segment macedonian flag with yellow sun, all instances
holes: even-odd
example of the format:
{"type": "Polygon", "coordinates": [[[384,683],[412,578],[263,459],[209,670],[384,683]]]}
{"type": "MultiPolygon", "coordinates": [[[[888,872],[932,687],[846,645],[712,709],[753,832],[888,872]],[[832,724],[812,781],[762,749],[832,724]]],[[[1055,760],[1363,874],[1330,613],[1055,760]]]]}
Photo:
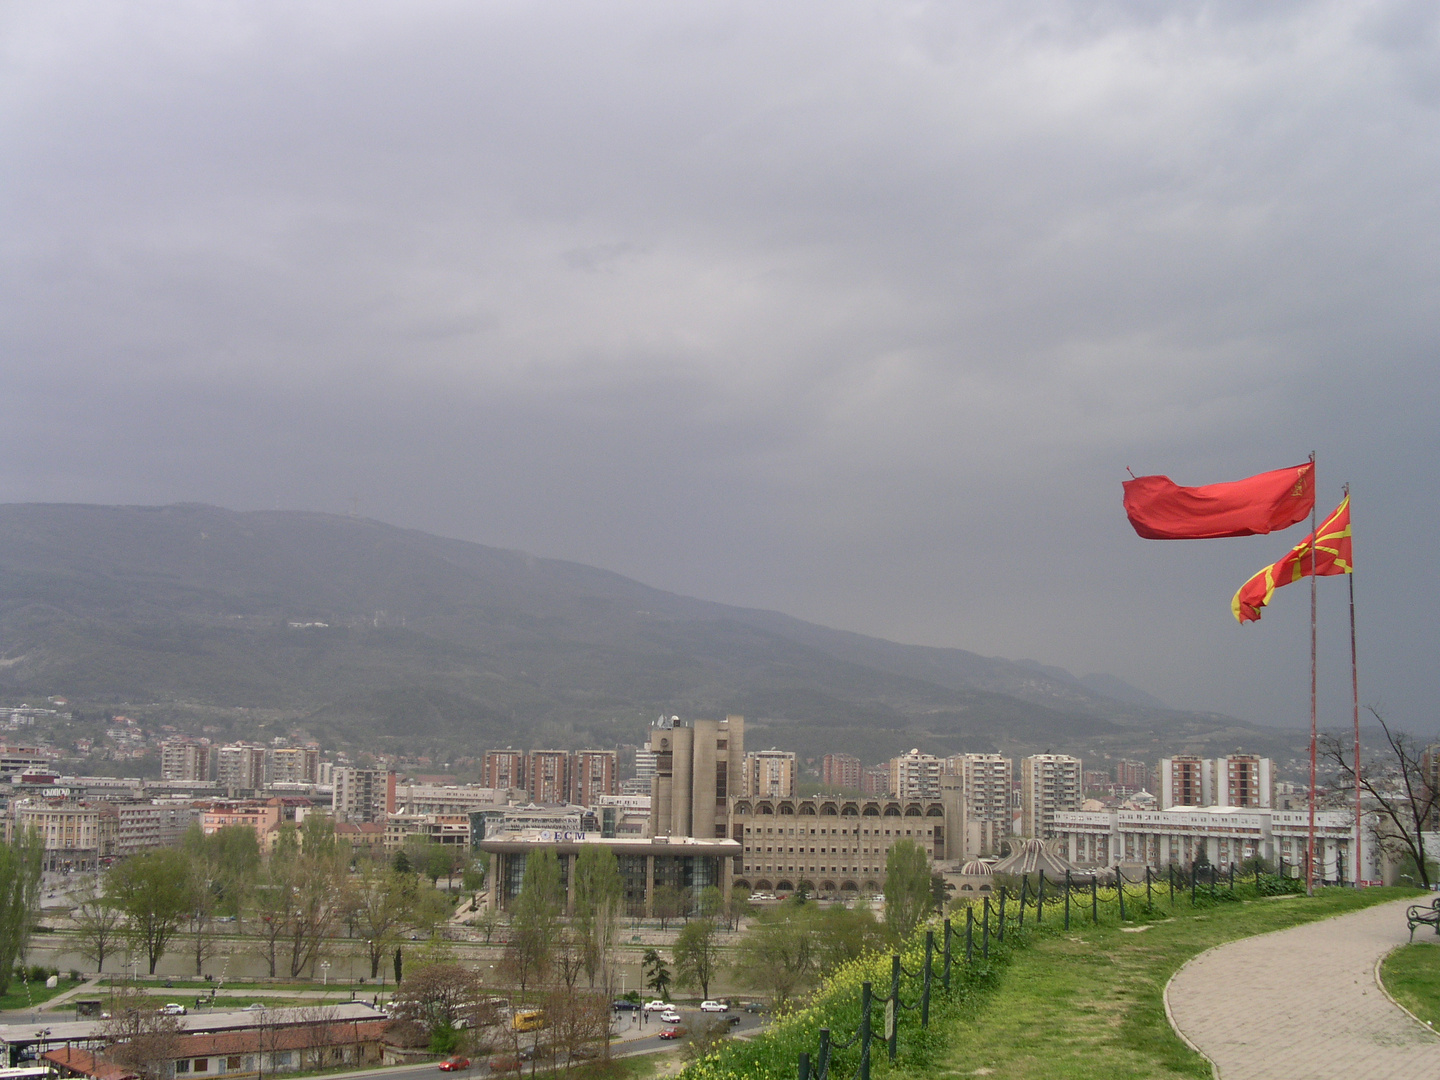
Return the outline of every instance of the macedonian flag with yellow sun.
{"type": "MultiPolygon", "coordinates": [[[[1317,534],[1311,534],[1298,544],[1281,560],[1253,575],[1237,592],[1232,601],[1232,610],[1238,622],[1259,621],[1261,609],[1269,603],[1276,588],[1298,581],[1310,575],[1312,538],[1317,534]]],[[[1319,539],[1314,545],[1316,551],[1314,573],[1321,576],[1353,573],[1350,503],[1348,494],[1340,505],[1317,529],[1319,539]]]]}

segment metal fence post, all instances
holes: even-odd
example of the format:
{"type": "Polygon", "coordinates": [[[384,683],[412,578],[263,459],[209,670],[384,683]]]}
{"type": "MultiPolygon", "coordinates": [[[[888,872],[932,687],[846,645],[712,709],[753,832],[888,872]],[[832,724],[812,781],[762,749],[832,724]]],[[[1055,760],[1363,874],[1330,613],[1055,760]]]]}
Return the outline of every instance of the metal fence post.
{"type": "Polygon", "coordinates": [[[1119,900],[1119,914],[1121,923],[1126,921],[1124,884],[1120,862],[1117,862],[1115,870],[1117,892],[1119,900]]]}
{"type": "Polygon", "coordinates": [[[1039,871],[1036,902],[1037,906],[1036,921],[1037,925],[1043,921],[1043,912],[1044,894],[1045,876],[1043,866],[1039,871]]]}
{"type": "Polygon", "coordinates": [[[1168,872],[1169,896],[1170,905],[1173,910],[1175,895],[1175,881],[1174,864],[1170,863],[1167,868],[1168,872]]]}
{"type": "Polygon", "coordinates": [[[1234,890],[1234,881],[1235,877],[1234,866],[1233,860],[1229,865],[1228,869],[1229,873],[1229,891],[1233,896],[1234,890]]]}
{"type": "Polygon", "coordinates": [[[921,1029],[928,1028],[930,999],[932,983],[932,957],[934,949],[934,930],[927,930],[925,942],[924,975],[923,981],[921,1011],[921,1029]]]}
{"type": "Polygon", "coordinates": [[[1190,878],[1191,876],[1190,889],[1192,907],[1196,902],[1196,892],[1198,868],[1192,859],[1190,878]]]}
{"type": "Polygon", "coordinates": [[[1152,899],[1152,880],[1151,869],[1147,862],[1146,871],[1146,898],[1147,910],[1153,906],[1152,899]]]}
{"type": "Polygon", "coordinates": [[[815,1073],[815,1080],[826,1080],[829,1065],[831,1036],[829,1028],[822,1028],[819,1034],[820,1040],[815,1073]]]}
{"type": "Polygon", "coordinates": [[[1071,882],[1071,873],[1068,867],[1065,873],[1064,888],[1064,928],[1067,932],[1070,928],[1071,882]]]}
{"type": "Polygon", "coordinates": [[[988,961],[988,950],[990,935],[990,900],[989,896],[983,897],[982,958],[988,961]]]}
{"type": "MultiPolygon", "coordinates": [[[[966,946],[966,963],[968,967],[973,962],[973,931],[975,919],[973,913],[973,907],[967,905],[966,946]]],[[[988,898],[985,900],[988,906],[988,898]]]]}
{"type": "Polygon", "coordinates": [[[1098,924],[1098,868],[1091,874],[1092,910],[1092,924],[1098,924]]]}
{"type": "Polygon", "coordinates": [[[1026,905],[1028,897],[1028,875],[1022,878],[1022,890],[1019,900],[1019,909],[1018,926],[1023,927],[1024,923],[1026,905]]]}
{"type": "Polygon", "coordinates": [[[900,958],[898,954],[892,954],[892,970],[890,1002],[887,1011],[888,1058],[893,1063],[896,1058],[898,1047],[898,1030],[900,1015],[899,985],[900,981],[900,958]]]}
{"type": "Polygon", "coordinates": [[[860,1046],[861,1054],[859,1070],[859,1080],[870,1080],[871,1070],[872,1020],[872,982],[862,982],[860,1046]]]}
{"type": "Polygon", "coordinates": [[[798,1063],[798,1080],[809,1080],[810,1068],[810,1060],[808,1052],[799,1052],[798,1063]]]}
{"type": "Polygon", "coordinates": [[[1210,896],[1213,901],[1216,896],[1216,880],[1218,876],[1218,872],[1212,864],[1210,871],[1210,896]]]}
{"type": "Polygon", "coordinates": [[[950,918],[945,918],[943,925],[943,961],[942,980],[944,989],[948,992],[950,988],[952,955],[952,927],[950,918]]]}
{"type": "Polygon", "coordinates": [[[1006,887],[1002,886],[1000,892],[998,919],[998,940],[1002,942],[1004,941],[1005,926],[1007,891],[1006,887]]]}

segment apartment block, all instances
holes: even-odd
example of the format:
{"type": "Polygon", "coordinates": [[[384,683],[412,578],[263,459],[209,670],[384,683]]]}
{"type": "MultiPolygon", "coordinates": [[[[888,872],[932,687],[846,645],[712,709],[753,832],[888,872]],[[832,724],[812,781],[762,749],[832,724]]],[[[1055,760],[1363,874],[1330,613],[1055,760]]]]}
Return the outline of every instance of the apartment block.
{"type": "Polygon", "coordinates": [[[212,746],[189,741],[173,740],[162,743],[160,750],[162,779],[186,782],[206,782],[212,778],[212,746]]]}
{"type": "Polygon", "coordinates": [[[52,871],[66,869],[98,869],[101,859],[113,858],[118,827],[118,816],[114,804],[79,802],[61,799],[43,800],[21,799],[13,804],[5,822],[6,843],[12,843],[17,833],[34,829],[39,833],[44,845],[43,868],[52,871]]]}
{"type": "Polygon", "coordinates": [[[888,792],[899,799],[938,799],[940,791],[940,777],[945,770],[944,760],[913,748],[906,753],[891,759],[888,766],[888,792]]]}
{"type": "Polygon", "coordinates": [[[1214,768],[1217,805],[1245,808],[1259,808],[1272,806],[1272,761],[1253,755],[1233,754],[1216,760],[1214,768]]]}
{"type": "Polygon", "coordinates": [[[571,788],[570,801],[579,805],[590,806],[598,805],[602,797],[618,795],[618,766],[617,753],[612,750],[583,750],[575,753],[571,766],[571,788]]]}
{"type": "Polygon", "coordinates": [[[775,797],[793,797],[796,792],[798,766],[796,755],[792,752],[783,751],[773,748],[769,750],[748,752],[743,759],[741,785],[730,794],[754,797],[766,796],[775,797]]]}
{"type": "Polygon", "coordinates": [[[1160,810],[1183,806],[1215,806],[1214,761],[1194,755],[1178,755],[1160,759],[1158,769],[1160,790],[1156,793],[1160,810]]]}
{"type": "Polygon", "coordinates": [[[1057,811],[1079,810],[1082,803],[1082,759],[1066,755],[1040,754],[1023,758],[1021,764],[1021,832],[1027,837],[1043,839],[1054,835],[1054,816],[1057,811]]]}
{"type": "Polygon", "coordinates": [[[570,771],[571,760],[569,752],[561,750],[538,750],[528,753],[526,768],[528,781],[527,788],[531,801],[541,805],[563,805],[570,801],[571,792],[570,771]]]}
{"type": "Polygon", "coordinates": [[[216,781],[222,787],[233,790],[258,790],[266,785],[266,748],[240,744],[219,747],[216,751],[216,781]]]}
{"type": "Polygon", "coordinates": [[[340,821],[365,822],[384,821],[386,815],[396,811],[396,778],[394,772],[383,769],[365,769],[350,767],[336,767],[334,771],[334,816],[340,821]]]}
{"type": "Polygon", "coordinates": [[[278,748],[270,751],[270,783],[277,784],[315,785],[319,783],[320,770],[319,749],[315,747],[299,747],[295,748],[278,748]]]}
{"type": "Polygon", "coordinates": [[[848,790],[857,791],[861,789],[863,767],[860,758],[846,754],[825,754],[822,760],[822,786],[828,791],[848,790]]]}
{"type": "Polygon", "coordinates": [[[506,789],[527,789],[526,756],[524,752],[507,749],[486,751],[484,758],[482,784],[486,787],[506,789]]]}
{"type": "Polygon", "coordinates": [[[1147,787],[1150,777],[1150,771],[1144,762],[1131,759],[1121,759],[1114,764],[1113,774],[1116,796],[1131,795],[1147,787]]]}
{"type": "Polygon", "coordinates": [[[890,793],[890,771],[888,765],[879,765],[865,768],[862,772],[861,785],[862,792],[866,795],[881,796],[890,793]]]}
{"type": "Polygon", "coordinates": [[[947,771],[961,778],[964,813],[964,830],[963,847],[964,857],[997,853],[1004,839],[1010,835],[1013,817],[1011,802],[1013,761],[998,754],[971,753],[952,756],[946,761],[947,771]]]}

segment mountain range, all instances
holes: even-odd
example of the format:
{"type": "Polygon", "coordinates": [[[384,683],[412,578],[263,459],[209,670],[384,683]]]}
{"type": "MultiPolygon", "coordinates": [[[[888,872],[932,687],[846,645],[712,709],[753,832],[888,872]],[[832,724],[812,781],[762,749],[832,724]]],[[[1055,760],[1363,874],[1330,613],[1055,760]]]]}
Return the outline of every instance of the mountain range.
{"type": "Polygon", "coordinates": [[[308,512],[238,512],[193,503],[158,507],[11,503],[0,507],[0,695],[9,700],[55,694],[94,705],[162,710],[175,724],[224,711],[306,731],[327,745],[424,753],[443,759],[492,747],[635,743],[655,715],[746,715],[750,746],[777,745],[811,756],[839,750],[875,760],[914,746],[932,752],[1053,750],[1154,759],[1160,752],[1245,750],[1285,755],[1295,736],[1218,715],[1174,710],[1112,675],[1075,676],[1059,668],[948,649],[903,644],[827,628],[771,611],[735,607],[665,592],[601,569],[437,536],[364,519],[308,512]]]}

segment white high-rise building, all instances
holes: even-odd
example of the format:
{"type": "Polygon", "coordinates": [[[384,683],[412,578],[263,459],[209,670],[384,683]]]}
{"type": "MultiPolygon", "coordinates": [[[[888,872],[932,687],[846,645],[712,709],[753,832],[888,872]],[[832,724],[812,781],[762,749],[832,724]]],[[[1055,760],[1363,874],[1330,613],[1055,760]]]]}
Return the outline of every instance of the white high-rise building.
{"type": "Polygon", "coordinates": [[[952,756],[946,760],[947,771],[961,778],[965,822],[964,850],[966,857],[998,852],[1002,841],[1010,834],[1013,819],[1012,800],[1013,761],[998,754],[967,753],[952,756]]]}
{"type": "Polygon", "coordinates": [[[1054,816],[1057,811],[1074,811],[1080,809],[1083,799],[1081,759],[1067,755],[1039,754],[1023,758],[1021,764],[1021,791],[1022,835],[1033,838],[1046,838],[1054,835],[1054,816]]]}
{"type": "Polygon", "coordinates": [[[266,785],[266,751],[264,747],[236,744],[220,747],[216,752],[216,778],[219,785],[228,789],[241,790],[258,790],[266,785]]]}

